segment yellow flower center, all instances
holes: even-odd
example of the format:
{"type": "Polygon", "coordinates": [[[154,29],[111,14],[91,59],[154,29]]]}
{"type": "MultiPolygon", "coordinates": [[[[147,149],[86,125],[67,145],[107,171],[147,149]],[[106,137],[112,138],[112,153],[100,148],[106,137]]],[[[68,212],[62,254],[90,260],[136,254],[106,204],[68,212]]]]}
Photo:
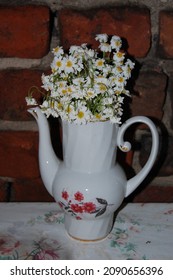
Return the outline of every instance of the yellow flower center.
{"type": "Polygon", "coordinates": [[[128,74],[132,73],[131,72],[131,70],[129,66],[127,69],[128,74]]]}
{"type": "Polygon", "coordinates": [[[120,83],[123,83],[124,81],[123,77],[119,77],[118,80],[120,83]]]}
{"type": "Polygon", "coordinates": [[[101,119],[101,115],[98,113],[96,113],[95,116],[97,119],[101,119]]]}
{"type": "Polygon", "coordinates": [[[57,108],[61,110],[63,107],[62,103],[60,101],[57,105],[57,108]]]}
{"type": "Polygon", "coordinates": [[[121,44],[121,42],[119,41],[115,41],[115,46],[118,46],[118,48],[121,44]]]}
{"type": "Polygon", "coordinates": [[[116,67],[118,68],[116,68],[118,72],[121,72],[122,70],[123,69],[119,66],[116,67]]]}
{"type": "Polygon", "coordinates": [[[101,60],[100,59],[97,63],[98,66],[103,66],[103,61],[101,60]]]}
{"type": "Polygon", "coordinates": [[[100,89],[100,91],[106,91],[106,89],[107,89],[105,85],[101,83],[99,87],[100,89]]]}
{"type": "Polygon", "coordinates": [[[54,101],[52,99],[50,102],[50,107],[53,108],[54,108],[54,101]]]}
{"type": "Polygon", "coordinates": [[[54,52],[57,53],[58,52],[60,48],[59,47],[55,47],[57,48],[54,48],[54,52]]]}
{"type": "Polygon", "coordinates": [[[59,84],[60,89],[61,88],[65,85],[61,82],[59,84]]]}
{"type": "Polygon", "coordinates": [[[88,97],[89,97],[93,96],[93,92],[92,91],[88,91],[87,93],[88,97]]]}
{"type": "Polygon", "coordinates": [[[62,65],[62,62],[60,60],[56,62],[56,66],[59,67],[63,66],[62,65]]]}
{"type": "Polygon", "coordinates": [[[72,61],[68,60],[66,63],[67,68],[68,67],[72,67],[73,64],[72,61]]]}
{"type": "Polygon", "coordinates": [[[122,56],[123,58],[123,53],[121,52],[117,52],[117,57],[121,58],[122,56]]]}
{"type": "Polygon", "coordinates": [[[67,90],[66,89],[62,89],[62,94],[64,94],[64,96],[67,92],[67,90]]]}
{"type": "Polygon", "coordinates": [[[108,48],[109,46],[109,44],[105,42],[101,44],[105,45],[104,46],[108,48]]]}
{"type": "Polygon", "coordinates": [[[84,117],[84,112],[83,111],[79,111],[78,114],[78,118],[81,119],[84,117]]]}
{"type": "Polygon", "coordinates": [[[67,93],[72,93],[72,88],[70,87],[68,87],[67,91],[69,92],[67,93]]]}

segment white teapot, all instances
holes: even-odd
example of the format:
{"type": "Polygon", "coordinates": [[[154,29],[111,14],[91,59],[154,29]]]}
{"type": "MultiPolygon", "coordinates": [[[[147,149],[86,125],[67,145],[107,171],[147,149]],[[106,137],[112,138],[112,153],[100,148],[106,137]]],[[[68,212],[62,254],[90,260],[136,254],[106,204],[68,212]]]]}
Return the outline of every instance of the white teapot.
{"type": "Polygon", "coordinates": [[[65,216],[65,228],[68,234],[72,237],[80,240],[91,241],[99,240],[105,238],[111,230],[113,223],[114,214],[124,199],[136,189],[148,174],[154,164],[158,151],[159,142],[157,129],[151,120],[145,117],[140,116],[129,118],[121,127],[108,121],[102,122],[92,122],[82,125],[62,121],[63,147],[63,161],[57,158],[53,150],[50,137],[48,122],[45,116],[38,107],[27,110],[35,117],[38,124],[39,130],[39,163],[41,176],[45,186],[48,191],[54,198],[64,212],[65,216]],[[129,142],[124,142],[123,137],[127,128],[134,123],[144,123],[150,128],[152,139],[151,153],[147,162],[140,172],[131,179],[127,180],[124,172],[120,165],[116,162],[117,147],[126,152],[130,150],[131,146],[129,142]]]}

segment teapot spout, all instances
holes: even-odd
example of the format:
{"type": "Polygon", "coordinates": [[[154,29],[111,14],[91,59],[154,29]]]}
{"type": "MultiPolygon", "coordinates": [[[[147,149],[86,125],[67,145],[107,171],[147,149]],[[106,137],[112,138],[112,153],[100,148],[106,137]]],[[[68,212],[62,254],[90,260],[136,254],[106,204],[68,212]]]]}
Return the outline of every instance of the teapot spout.
{"type": "Polygon", "coordinates": [[[34,107],[36,108],[32,108],[28,109],[28,112],[32,114],[36,120],[38,125],[39,131],[39,165],[41,177],[46,188],[49,193],[53,196],[52,191],[52,184],[59,167],[60,161],[56,156],[52,146],[50,134],[49,125],[47,119],[39,107],[34,107]]]}

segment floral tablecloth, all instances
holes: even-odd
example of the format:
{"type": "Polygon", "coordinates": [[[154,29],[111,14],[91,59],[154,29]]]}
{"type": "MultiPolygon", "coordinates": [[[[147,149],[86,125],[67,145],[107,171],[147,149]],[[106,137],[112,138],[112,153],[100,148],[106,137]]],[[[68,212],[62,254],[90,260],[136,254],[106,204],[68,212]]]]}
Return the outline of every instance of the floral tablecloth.
{"type": "Polygon", "coordinates": [[[69,237],[64,228],[64,219],[63,214],[58,207],[56,203],[0,203],[0,259],[20,259],[24,260],[43,259],[56,259],[75,260],[92,259],[96,260],[101,259],[109,260],[134,259],[169,259],[173,259],[173,204],[147,204],[131,203],[124,206],[118,212],[113,229],[106,239],[96,242],[89,243],[77,241],[69,237]]]}

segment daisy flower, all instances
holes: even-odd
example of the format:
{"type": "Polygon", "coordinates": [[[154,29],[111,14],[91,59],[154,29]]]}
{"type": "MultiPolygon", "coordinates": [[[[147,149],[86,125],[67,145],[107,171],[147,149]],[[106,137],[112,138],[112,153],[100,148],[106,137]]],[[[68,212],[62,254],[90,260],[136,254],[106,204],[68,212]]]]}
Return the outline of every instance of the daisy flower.
{"type": "Polygon", "coordinates": [[[68,94],[68,91],[66,87],[60,87],[58,91],[60,95],[63,95],[61,96],[68,94]]]}
{"type": "Polygon", "coordinates": [[[87,106],[79,106],[78,110],[76,112],[76,116],[75,114],[76,120],[75,119],[76,123],[81,124],[85,124],[89,118],[89,112],[87,108],[85,107],[87,106]]]}
{"type": "Polygon", "coordinates": [[[72,56],[70,56],[64,59],[64,72],[70,74],[68,73],[73,73],[77,67],[76,63],[76,59],[72,56]]]}
{"type": "Polygon", "coordinates": [[[112,36],[110,43],[113,50],[114,49],[117,51],[119,51],[122,45],[122,42],[120,37],[116,36],[112,36]]]}
{"type": "Polygon", "coordinates": [[[86,99],[91,99],[95,97],[96,96],[96,92],[92,89],[87,89],[85,95],[86,99]]]}
{"type": "Polygon", "coordinates": [[[95,67],[100,70],[102,70],[104,66],[105,60],[103,59],[97,59],[95,62],[95,67]]]}
{"type": "Polygon", "coordinates": [[[64,51],[62,47],[58,46],[55,48],[53,48],[52,52],[55,56],[59,56],[64,54],[64,51]]]}
{"type": "Polygon", "coordinates": [[[111,52],[111,45],[108,43],[103,42],[103,43],[100,44],[99,47],[102,52],[111,52]]]}
{"type": "Polygon", "coordinates": [[[62,56],[56,57],[55,55],[53,62],[51,64],[51,68],[53,73],[57,71],[60,73],[64,70],[64,65],[65,67],[64,63],[63,58],[62,56]]]}
{"type": "Polygon", "coordinates": [[[54,87],[53,86],[50,76],[47,75],[47,76],[43,73],[41,77],[42,83],[42,88],[43,88],[47,91],[48,91],[51,90],[49,91],[53,90],[54,87]]]}
{"type": "Polygon", "coordinates": [[[115,62],[115,63],[119,62],[123,62],[124,61],[125,53],[121,52],[117,51],[119,52],[114,53],[113,58],[113,59],[115,62]]]}
{"type": "Polygon", "coordinates": [[[102,43],[106,43],[108,39],[108,35],[106,34],[97,34],[95,38],[95,40],[101,42],[102,43]]]}
{"type": "Polygon", "coordinates": [[[25,97],[25,98],[27,105],[37,105],[37,103],[36,99],[31,96],[27,96],[29,97],[25,97]]]}

